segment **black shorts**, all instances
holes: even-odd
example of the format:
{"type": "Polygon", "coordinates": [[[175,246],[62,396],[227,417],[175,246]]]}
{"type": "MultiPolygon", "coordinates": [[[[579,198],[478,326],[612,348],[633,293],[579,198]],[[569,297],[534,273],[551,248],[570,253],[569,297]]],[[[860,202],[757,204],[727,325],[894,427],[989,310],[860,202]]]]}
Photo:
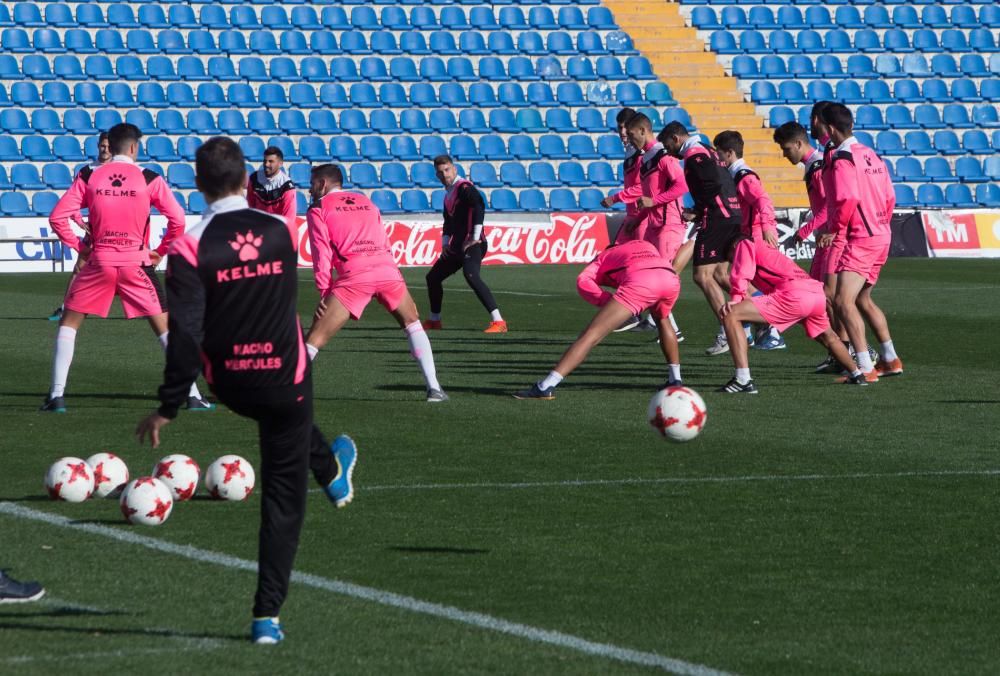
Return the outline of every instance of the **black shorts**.
{"type": "Polygon", "coordinates": [[[740,233],[740,224],[736,222],[722,222],[709,225],[698,230],[695,240],[695,249],[693,259],[694,266],[708,265],[726,262],[728,258],[728,251],[733,242],[740,233]]]}

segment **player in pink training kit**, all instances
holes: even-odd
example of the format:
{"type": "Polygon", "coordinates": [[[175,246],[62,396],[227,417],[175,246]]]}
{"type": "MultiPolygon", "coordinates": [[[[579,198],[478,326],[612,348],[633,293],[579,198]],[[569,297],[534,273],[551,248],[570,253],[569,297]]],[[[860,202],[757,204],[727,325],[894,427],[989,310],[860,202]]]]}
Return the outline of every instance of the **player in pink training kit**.
{"type": "Polygon", "coordinates": [[[378,209],[365,195],[342,190],[343,174],[338,166],[326,164],[312,168],[310,191],[314,201],[307,214],[315,282],[321,296],[306,343],[310,359],[314,359],[320,350],[350,319],[358,320],[373,297],[391,313],[406,333],[413,356],[418,362],[426,383],[428,402],[447,402],[448,398],[438,382],[431,344],[420,321],[418,311],[389,248],[388,238],[378,209]],[[337,277],[332,279],[331,270],[336,270],[337,277]]]}
{"type": "Polygon", "coordinates": [[[720,316],[730,343],[730,349],[736,371],[734,377],[717,391],[728,393],[756,394],[758,391],[751,377],[748,361],[748,349],[743,337],[742,322],[767,322],[782,332],[797,323],[802,323],[808,336],[825,346],[850,373],[846,382],[856,385],[867,385],[860,369],[856,369],[848,351],[830,328],[822,285],[808,275],[785,255],[759,238],[741,234],[733,245],[730,275],[731,299],[721,307],[720,316]],[[765,295],[747,298],[750,283],[765,295]]]}
{"type": "Polygon", "coordinates": [[[248,177],[246,194],[249,207],[282,217],[285,221],[291,235],[293,243],[297,251],[299,242],[298,234],[296,194],[295,186],[283,169],[283,152],[277,146],[270,146],[264,150],[263,166],[248,177]]]}
{"type": "MultiPolygon", "coordinates": [[[[88,261],[69,287],[57,335],[50,392],[40,410],[65,413],[64,393],[75,348],[76,335],[88,313],[106,318],[115,295],[121,299],[126,318],[147,317],[164,350],[168,341],[167,318],[163,292],[154,270],[174,239],[184,233],[184,212],[161,176],[135,164],[142,132],[132,124],[118,124],[109,131],[109,145],[113,156],[109,162],[96,168],[85,167],[55,207],[49,218],[50,225],[65,245],[79,252],[88,261]],[[167,232],[156,250],[149,250],[150,208],[155,206],[168,220],[167,232]],[[68,222],[84,208],[89,210],[90,243],[75,234],[68,222]]],[[[198,410],[209,410],[215,407],[202,399],[196,385],[192,385],[187,407],[198,410]]]]}
{"type": "Polygon", "coordinates": [[[633,108],[623,108],[616,117],[617,132],[625,150],[626,155],[623,165],[623,189],[606,197],[602,202],[602,207],[611,208],[618,203],[625,203],[626,213],[626,218],[616,235],[615,244],[635,239],[642,239],[645,228],[644,219],[639,218],[639,208],[636,202],[643,195],[639,167],[642,153],[630,143],[627,133],[628,122],[637,114],[633,108]],[[626,228],[626,223],[632,227],[626,228]]]}
{"type": "Polygon", "coordinates": [[[584,361],[592,349],[597,345],[629,316],[650,309],[657,322],[662,350],[669,367],[667,386],[682,384],[679,360],[679,347],[668,317],[680,293],[680,279],[670,266],[670,261],[662,257],[651,243],[639,240],[631,240],[610,247],[597,256],[578,276],[577,285],[578,291],[583,299],[601,308],[580,336],[567,350],[548,376],[527,389],[513,394],[517,399],[554,399],[554,388],[584,361]],[[616,289],[614,294],[604,290],[602,286],[616,289]]]}
{"type": "Polygon", "coordinates": [[[895,195],[888,169],[873,150],[862,145],[853,135],[853,117],[848,107],[832,103],[821,112],[835,147],[831,166],[831,190],[828,194],[828,226],[835,235],[845,231],[847,243],[836,269],[838,277],[835,306],[851,340],[859,365],[869,382],[876,382],[879,376],[902,375],[903,365],[896,353],[884,313],[873,301],[871,292],[888,257],[891,241],[891,220],[895,203],[895,195]],[[865,319],[881,344],[881,356],[876,365],[871,363],[865,331],[865,319]]]}

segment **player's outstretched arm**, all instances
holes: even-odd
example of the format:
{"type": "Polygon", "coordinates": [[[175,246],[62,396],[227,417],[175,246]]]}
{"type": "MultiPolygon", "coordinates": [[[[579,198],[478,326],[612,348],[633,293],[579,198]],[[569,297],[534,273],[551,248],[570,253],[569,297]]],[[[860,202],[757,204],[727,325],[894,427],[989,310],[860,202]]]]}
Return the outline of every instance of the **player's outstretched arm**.
{"type": "Polygon", "coordinates": [[[331,271],[333,263],[333,252],[327,226],[319,209],[311,208],[307,213],[307,224],[313,263],[314,279],[317,288],[322,296],[332,286],[332,276],[331,271]]]}

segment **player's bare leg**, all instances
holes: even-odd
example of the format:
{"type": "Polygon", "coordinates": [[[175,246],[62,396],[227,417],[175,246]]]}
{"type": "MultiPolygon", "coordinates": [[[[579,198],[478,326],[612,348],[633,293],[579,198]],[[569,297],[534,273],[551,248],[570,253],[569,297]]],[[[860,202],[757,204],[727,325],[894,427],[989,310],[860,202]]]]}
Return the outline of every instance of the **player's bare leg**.
{"type": "Polygon", "coordinates": [[[418,363],[425,380],[428,402],[440,402],[448,400],[448,396],[443,390],[436,376],[436,367],[430,341],[420,320],[418,311],[412,296],[407,292],[398,307],[390,312],[397,321],[406,334],[412,356],[418,363]]]}
{"type": "Polygon", "coordinates": [[[661,349],[668,366],[669,373],[666,386],[682,385],[680,370],[679,341],[671,320],[671,315],[656,319],[661,349]]]}
{"type": "Polygon", "coordinates": [[[548,376],[531,387],[514,395],[517,399],[553,399],[552,390],[585,360],[591,350],[632,315],[632,311],[612,298],[602,307],[576,340],[565,352],[548,376]]]}
{"type": "Polygon", "coordinates": [[[319,302],[314,313],[312,325],[306,338],[306,345],[310,359],[314,359],[319,350],[350,320],[350,313],[344,305],[331,293],[319,302]]]}
{"type": "Polygon", "coordinates": [[[673,260],[673,269],[679,274],[687,265],[693,256],[695,245],[695,239],[690,239],[680,246],[673,260]]]}
{"type": "Polygon", "coordinates": [[[868,351],[868,345],[865,332],[865,324],[857,304],[858,298],[864,288],[866,281],[860,274],[845,270],[838,274],[837,292],[835,298],[835,309],[847,333],[854,350],[858,365],[870,382],[877,381],[877,374],[868,351]]]}
{"type": "Polygon", "coordinates": [[[872,298],[871,293],[874,286],[866,284],[857,299],[856,304],[868,325],[873,331],[881,346],[880,357],[875,366],[879,376],[900,375],[903,371],[903,364],[896,353],[885,315],[872,298]]]}

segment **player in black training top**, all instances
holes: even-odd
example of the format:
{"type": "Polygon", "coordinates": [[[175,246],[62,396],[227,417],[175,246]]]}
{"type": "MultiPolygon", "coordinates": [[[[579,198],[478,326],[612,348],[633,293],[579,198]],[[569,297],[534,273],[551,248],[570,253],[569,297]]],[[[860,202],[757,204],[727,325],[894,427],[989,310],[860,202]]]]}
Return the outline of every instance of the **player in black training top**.
{"type": "Polygon", "coordinates": [[[262,486],[258,584],[253,611],[252,640],[256,643],[275,643],[285,638],[277,616],[286,595],[305,510],[309,469],[337,507],[345,506],[353,497],[351,477],[358,453],[351,438],[341,435],[330,446],[313,421],[313,396],[310,366],[296,309],[297,285],[297,254],[283,218],[250,208],[242,194],[246,181],[244,158],[239,146],[228,138],[212,138],[196,152],[196,182],[208,205],[201,222],[173,243],[168,254],[167,283],[170,337],[163,385],[159,388],[160,408],[138,423],[136,433],[141,443],[148,434],[154,448],[159,445],[159,430],[176,416],[190,385],[201,370],[219,400],[239,415],[255,420],[259,427],[262,486]]]}
{"type": "Polygon", "coordinates": [[[437,177],[446,190],[444,205],[444,222],[442,236],[442,253],[426,276],[430,305],[429,319],[422,324],[426,330],[442,329],[441,314],[443,295],[443,281],[459,270],[463,271],[465,279],[492,318],[484,333],[505,333],[509,330],[499,310],[493,295],[480,276],[480,268],[487,251],[487,243],[483,235],[485,205],[482,195],[472,182],[458,177],[452,158],[446,154],[433,159],[437,177]]]}

